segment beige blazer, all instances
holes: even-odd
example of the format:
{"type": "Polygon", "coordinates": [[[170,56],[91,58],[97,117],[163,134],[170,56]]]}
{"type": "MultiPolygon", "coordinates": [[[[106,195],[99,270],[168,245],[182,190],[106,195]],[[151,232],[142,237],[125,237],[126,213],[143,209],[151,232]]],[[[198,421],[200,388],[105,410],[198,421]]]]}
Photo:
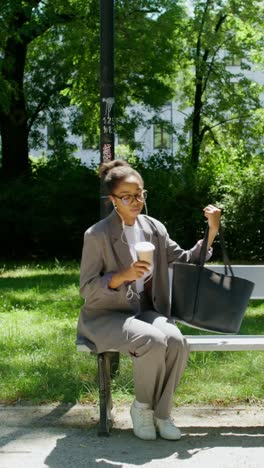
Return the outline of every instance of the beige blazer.
{"type": "MultiPolygon", "coordinates": [[[[85,300],[78,322],[78,334],[87,338],[91,343],[95,343],[98,352],[113,347],[116,341],[121,339],[119,335],[114,335],[122,325],[122,320],[132,319],[139,312],[139,301],[135,294],[132,300],[128,300],[126,296],[128,285],[124,284],[116,290],[108,289],[108,283],[111,273],[123,270],[129,267],[133,261],[128,246],[121,240],[122,228],[120,217],[113,211],[109,216],[95,224],[85,232],[80,275],[80,294],[85,300]]],[[[201,240],[190,250],[184,250],[175,242],[171,240],[164,225],[155,219],[145,215],[139,215],[137,219],[146,239],[150,241],[155,245],[154,258],[154,267],[152,285],[152,298],[154,309],[161,314],[170,317],[169,283],[168,266],[176,261],[196,263],[199,257],[201,240]]],[[[135,283],[131,287],[135,291],[135,283]]]]}

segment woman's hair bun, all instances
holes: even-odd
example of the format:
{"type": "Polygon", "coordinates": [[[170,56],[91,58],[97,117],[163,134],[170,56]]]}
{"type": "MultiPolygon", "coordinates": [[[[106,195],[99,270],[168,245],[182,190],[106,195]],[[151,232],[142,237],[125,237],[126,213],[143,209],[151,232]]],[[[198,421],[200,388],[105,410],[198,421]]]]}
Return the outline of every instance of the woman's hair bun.
{"type": "Polygon", "coordinates": [[[99,177],[103,179],[104,179],[111,170],[117,167],[123,166],[130,167],[132,167],[126,161],[119,159],[104,163],[102,163],[99,168],[99,177]]]}

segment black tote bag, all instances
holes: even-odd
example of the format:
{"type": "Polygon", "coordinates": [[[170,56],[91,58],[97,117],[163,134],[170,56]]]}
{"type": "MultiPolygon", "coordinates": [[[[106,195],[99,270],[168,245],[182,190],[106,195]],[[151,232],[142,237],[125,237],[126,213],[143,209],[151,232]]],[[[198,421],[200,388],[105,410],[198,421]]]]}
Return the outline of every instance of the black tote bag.
{"type": "Polygon", "coordinates": [[[184,323],[189,326],[193,327],[221,333],[238,333],[240,329],[241,323],[254,287],[254,283],[243,278],[235,277],[225,248],[222,229],[221,226],[219,232],[222,252],[225,269],[225,274],[217,273],[204,266],[206,254],[209,230],[207,226],[200,255],[199,264],[179,263],[173,264],[172,298],[171,309],[171,315],[178,321],[184,323]]]}

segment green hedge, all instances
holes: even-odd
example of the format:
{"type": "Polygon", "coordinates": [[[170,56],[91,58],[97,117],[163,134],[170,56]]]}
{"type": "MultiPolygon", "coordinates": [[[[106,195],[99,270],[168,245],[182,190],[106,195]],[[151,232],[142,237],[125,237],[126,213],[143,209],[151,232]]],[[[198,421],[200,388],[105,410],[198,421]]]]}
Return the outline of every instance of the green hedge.
{"type": "MultiPolygon", "coordinates": [[[[162,153],[154,155],[144,162],[132,156],[129,160],[142,174],[149,193],[147,202],[149,214],[165,223],[172,238],[185,248],[191,247],[197,238],[202,237],[205,225],[205,220],[202,209],[209,203],[214,203],[223,209],[222,221],[231,261],[264,262],[264,175],[263,154],[252,157],[241,148],[224,150],[220,148],[211,147],[203,154],[198,171],[193,171],[186,157],[172,157],[162,153]]],[[[100,190],[96,167],[88,168],[74,157],[42,159],[32,163],[32,173],[30,177],[13,181],[0,180],[0,256],[7,258],[29,258],[35,256],[45,258],[80,258],[84,231],[99,219],[100,203],[99,192],[100,190]]],[[[220,246],[216,240],[214,259],[220,259],[220,246]]]]}
{"type": "Polygon", "coordinates": [[[9,182],[2,180],[0,184],[0,222],[1,228],[0,233],[1,257],[10,258],[14,257],[18,258],[34,256],[47,257],[74,257],[79,258],[81,250],[84,230],[91,224],[98,220],[99,212],[99,181],[94,169],[89,169],[80,163],[79,159],[71,158],[64,160],[54,158],[47,160],[43,159],[33,165],[32,176],[9,182]]]}

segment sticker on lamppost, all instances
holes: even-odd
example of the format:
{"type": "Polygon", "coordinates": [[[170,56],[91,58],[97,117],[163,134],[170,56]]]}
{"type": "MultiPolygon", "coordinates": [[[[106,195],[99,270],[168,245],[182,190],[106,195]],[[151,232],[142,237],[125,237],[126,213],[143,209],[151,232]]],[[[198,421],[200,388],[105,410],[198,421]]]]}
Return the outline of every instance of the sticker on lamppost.
{"type": "Polygon", "coordinates": [[[103,97],[101,101],[101,133],[102,131],[101,140],[102,144],[101,149],[102,153],[102,158],[103,162],[108,162],[114,159],[114,107],[115,101],[114,97],[103,97]]]}
{"type": "Polygon", "coordinates": [[[103,133],[108,135],[114,133],[114,119],[112,115],[111,116],[112,112],[115,101],[114,97],[110,97],[106,98],[102,98],[102,102],[105,103],[105,107],[103,119],[103,133]]]}
{"type": "Polygon", "coordinates": [[[112,145],[110,144],[103,144],[102,153],[103,151],[103,162],[108,162],[112,160],[112,145]]]}
{"type": "Polygon", "coordinates": [[[106,103],[105,110],[105,117],[110,118],[112,109],[115,102],[115,101],[114,97],[110,97],[106,98],[102,98],[102,102],[104,102],[106,103]]]}

